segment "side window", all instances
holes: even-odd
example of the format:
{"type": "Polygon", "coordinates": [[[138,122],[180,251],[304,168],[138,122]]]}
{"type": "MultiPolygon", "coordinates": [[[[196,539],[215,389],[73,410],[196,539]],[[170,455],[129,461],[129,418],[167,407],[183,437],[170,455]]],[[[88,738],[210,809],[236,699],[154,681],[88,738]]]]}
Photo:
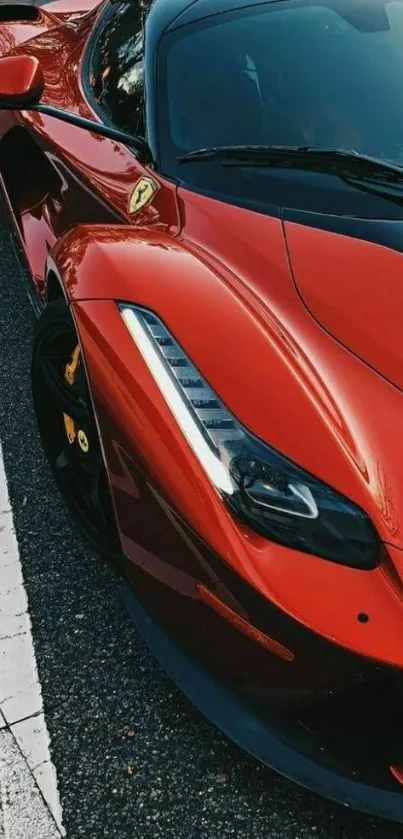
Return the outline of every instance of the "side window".
{"type": "Polygon", "coordinates": [[[99,36],[91,58],[91,85],[96,101],[116,127],[136,135],[144,135],[144,58],[143,25],[141,2],[133,2],[116,7],[99,36]]]}

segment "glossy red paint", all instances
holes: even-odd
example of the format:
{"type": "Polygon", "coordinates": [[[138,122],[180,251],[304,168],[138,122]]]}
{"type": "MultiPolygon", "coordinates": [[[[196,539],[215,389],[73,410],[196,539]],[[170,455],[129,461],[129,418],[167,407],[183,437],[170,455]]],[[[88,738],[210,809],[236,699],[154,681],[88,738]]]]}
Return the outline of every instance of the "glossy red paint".
{"type": "MultiPolygon", "coordinates": [[[[58,282],[72,309],[85,361],[108,474],[121,543],[137,592],[168,632],[211,666],[256,695],[258,685],[274,702],[287,704],[352,683],[374,664],[403,668],[403,482],[398,464],[403,463],[401,352],[398,327],[400,253],[287,222],[185,190],[142,164],[125,145],[42,114],[20,112],[0,113],[0,170],[36,289],[44,302],[47,283],[58,282]],[[355,502],[370,516],[383,543],[380,566],[365,573],[274,544],[248,529],[231,515],[188,445],[128,331],[116,305],[117,300],[136,303],[157,312],[221,399],[247,429],[355,502]],[[143,175],[155,177],[159,188],[148,205],[134,216],[128,210],[132,190],[143,175]],[[273,656],[262,639],[276,639],[295,659],[273,656]],[[377,279],[382,270],[388,274],[390,301],[378,292],[377,279]],[[247,598],[264,605],[257,621],[249,612],[247,598]],[[200,601],[199,592],[212,592],[209,606],[200,601]],[[23,171],[16,176],[14,160],[17,156],[23,171]],[[366,306],[357,326],[357,306],[366,306]],[[235,581],[249,593],[241,598],[235,581]],[[213,645],[206,644],[206,635],[218,638],[213,645]]],[[[100,9],[82,0],[72,26],[67,1],[58,0],[26,25],[11,23],[0,27],[0,45],[7,35],[13,55],[39,61],[45,77],[44,102],[96,120],[80,82],[83,53],[100,9]]]]}
{"type": "MultiPolygon", "coordinates": [[[[151,484],[164,494],[169,504],[207,544],[255,589],[295,619],[325,637],[361,654],[403,667],[403,654],[400,640],[403,624],[401,580],[387,554],[380,568],[364,573],[275,545],[251,532],[232,517],[213,488],[175,423],[165,402],[133,342],[113,301],[82,301],[72,305],[94,391],[96,404],[101,404],[108,438],[116,439],[116,429],[123,429],[124,443],[118,439],[125,462],[133,458],[146,464],[151,484]],[[363,625],[356,618],[361,611],[369,614],[370,621],[363,625]]],[[[114,493],[118,521],[125,553],[134,565],[145,563],[138,546],[138,520],[128,513],[128,499],[114,493]]],[[[127,488],[128,498],[139,497],[136,482],[133,489],[127,488]]],[[[113,488],[113,465],[107,455],[113,488]]]]}
{"type": "Polygon", "coordinates": [[[293,662],[295,658],[295,654],[269,636],[259,630],[248,621],[239,615],[238,612],[231,608],[213,592],[206,586],[201,583],[196,583],[196,590],[201,601],[211,608],[225,620],[253,641],[261,646],[269,652],[287,662],[293,662]]]}
{"type": "Polygon", "coordinates": [[[288,222],[285,227],[291,263],[297,287],[306,306],[319,323],[339,341],[397,386],[403,390],[403,350],[401,312],[403,305],[403,288],[402,284],[403,254],[384,246],[288,222]]]}
{"type": "MultiPolygon", "coordinates": [[[[2,112],[0,116],[0,141],[7,136],[10,141],[11,155],[15,153],[17,137],[31,170],[34,165],[28,158],[35,153],[32,132],[36,139],[35,143],[47,157],[46,175],[41,177],[32,199],[29,187],[30,177],[26,178],[26,188],[10,201],[32,273],[41,293],[44,289],[46,257],[58,238],[77,223],[110,223],[122,221],[141,227],[145,226],[176,235],[180,223],[174,184],[157,177],[160,187],[151,203],[133,217],[129,212],[129,202],[133,189],[141,176],[150,173],[123,144],[59,121],[53,117],[30,112],[2,112]]],[[[85,97],[79,81],[79,68],[84,47],[100,9],[101,4],[75,19],[74,27],[53,17],[48,18],[49,29],[38,37],[21,44],[14,54],[32,56],[39,60],[45,79],[43,102],[83,116],[98,119],[85,97]]]]}
{"type": "Polygon", "coordinates": [[[391,773],[402,786],[403,784],[403,767],[391,766],[390,769],[391,773]]]}
{"type": "Polygon", "coordinates": [[[17,99],[19,105],[26,107],[39,101],[43,91],[45,82],[41,66],[37,58],[33,56],[11,56],[0,59],[0,100],[1,104],[7,106],[11,99],[13,105],[17,99]]]}
{"type": "MultiPolygon", "coordinates": [[[[114,276],[113,294],[116,299],[131,300],[157,311],[233,413],[252,431],[322,479],[329,481],[368,512],[385,541],[403,548],[403,535],[398,511],[403,508],[403,488],[395,461],[403,458],[400,417],[401,393],[346,351],[318,327],[301,304],[290,277],[279,221],[211,201],[213,222],[202,249],[196,234],[198,217],[187,217],[183,234],[173,242],[168,236],[118,227],[99,232],[93,227],[72,231],[56,248],[53,254],[71,299],[106,297],[111,294],[108,276],[114,276]],[[238,233],[226,238],[225,231],[230,224],[238,233]],[[259,358],[259,375],[249,376],[249,371],[255,367],[259,358]],[[230,340],[230,336],[243,335],[243,342],[230,340]],[[265,386],[265,370],[270,370],[270,382],[265,386]],[[369,401],[373,403],[371,413],[366,409],[369,401]],[[200,329],[192,329],[196,319],[200,329]],[[223,335],[222,322],[228,325],[223,335]]],[[[189,205],[195,213],[197,201],[202,211],[209,199],[190,195],[189,205]]]]}
{"type": "Polygon", "coordinates": [[[103,0],[79,0],[75,0],[74,6],[72,6],[71,0],[52,0],[48,2],[45,9],[47,13],[52,15],[63,21],[68,20],[75,20],[81,17],[81,15],[103,5],[103,0]]]}
{"type": "MultiPolygon", "coordinates": [[[[13,206],[34,277],[43,289],[45,258],[50,253],[48,265],[61,279],[71,300],[115,298],[137,302],[157,311],[234,414],[256,434],[360,504],[370,514],[384,540],[403,548],[399,510],[403,511],[403,487],[394,469],[396,454],[403,448],[399,422],[400,398],[392,388],[325,335],[301,305],[291,275],[280,221],[182,190],[157,175],[160,188],[151,204],[132,220],[127,212],[128,200],[136,181],[147,171],[122,145],[38,114],[15,115],[18,130],[29,126],[51,157],[56,176],[53,194],[48,189],[42,199],[13,206]],[[367,398],[380,406],[375,422],[364,407],[367,398]],[[250,376],[258,358],[260,375],[250,376]],[[102,226],[87,226],[95,220],[102,226]],[[242,334],[242,341],[230,339],[242,334]]],[[[380,616],[382,595],[377,596],[377,585],[393,603],[389,619],[399,621],[397,595],[382,570],[366,576],[365,590],[361,574],[269,545],[262,538],[240,531],[197,469],[159,396],[154,446],[149,426],[143,439],[149,400],[150,375],[145,371],[143,426],[138,431],[151,473],[158,477],[175,508],[222,555],[230,558],[236,570],[293,616],[351,648],[388,661],[401,661],[401,654],[389,640],[389,631],[378,632],[379,616],[364,631],[355,618],[360,610],[380,616]],[[348,580],[353,599],[344,610],[316,600],[316,585],[331,589],[336,579],[343,591],[348,580]],[[207,493],[205,507],[193,504],[194,468],[207,493]],[[287,554],[287,579],[291,567],[299,584],[284,592],[283,567],[277,556],[287,554]],[[173,464],[171,452],[178,445],[182,453],[173,464]]],[[[44,70],[46,83],[45,102],[88,116],[92,114],[77,80],[80,57],[97,13],[86,14],[73,31],[64,24],[19,48],[19,52],[37,56],[44,70]]],[[[133,372],[136,351],[113,303],[98,339],[115,358],[105,393],[109,395],[109,382],[118,376],[117,399],[120,421],[133,443],[133,372]]]]}
{"type": "MultiPolygon", "coordinates": [[[[85,131],[81,128],[61,122],[50,116],[26,113],[23,118],[24,126],[34,129],[36,135],[45,148],[51,149],[54,167],[67,182],[62,189],[66,205],[73,212],[75,223],[93,223],[120,219],[134,224],[168,231],[173,234],[177,231],[179,222],[174,186],[140,164],[132,152],[122,144],[104,137],[85,131]],[[155,195],[153,202],[134,216],[130,215],[128,208],[130,196],[139,178],[147,173],[158,179],[160,188],[155,195]]],[[[63,25],[44,36],[19,49],[20,54],[34,54],[40,61],[45,77],[45,91],[42,102],[99,121],[85,96],[80,83],[80,66],[84,47],[99,12],[98,8],[92,13],[85,15],[72,31],[71,27],[63,25]]]]}
{"type": "Polygon", "coordinates": [[[0,56],[5,56],[21,44],[30,40],[52,29],[59,24],[58,19],[50,13],[49,7],[45,8],[26,6],[20,4],[12,5],[5,4],[0,7],[0,56]],[[15,19],[13,17],[12,8],[16,9],[15,19]]]}

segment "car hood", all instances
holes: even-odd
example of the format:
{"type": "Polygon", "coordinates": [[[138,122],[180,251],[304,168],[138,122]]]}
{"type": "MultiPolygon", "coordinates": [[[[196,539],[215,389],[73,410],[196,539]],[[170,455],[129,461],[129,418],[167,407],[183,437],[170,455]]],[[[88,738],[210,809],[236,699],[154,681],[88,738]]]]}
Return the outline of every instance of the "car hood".
{"type": "Polygon", "coordinates": [[[307,214],[302,224],[300,219],[285,221],[284,227],[294,280],[303,302],[313,316],[331,335],[395,385],[403,390],[403,222],[336,218],[307,214]]]}

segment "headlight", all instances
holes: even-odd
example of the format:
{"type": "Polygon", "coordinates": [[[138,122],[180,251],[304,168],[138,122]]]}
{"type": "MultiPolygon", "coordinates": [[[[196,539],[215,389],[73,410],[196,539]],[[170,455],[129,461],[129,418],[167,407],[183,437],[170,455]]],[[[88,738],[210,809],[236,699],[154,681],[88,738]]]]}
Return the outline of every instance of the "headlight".
{"type": "Polygon", "coordinates": [[[203,378],[166,327],[153,313],[136,306],[119,304],[122,316],[135,342],[186,439],[212,482],[234,514],[256,531],[275,542],[343,564],[362,569],[372,569],[379,563],[380,543],[370,519],[358,506],[296,465],[248,432],[227,409],[203,378]]]}

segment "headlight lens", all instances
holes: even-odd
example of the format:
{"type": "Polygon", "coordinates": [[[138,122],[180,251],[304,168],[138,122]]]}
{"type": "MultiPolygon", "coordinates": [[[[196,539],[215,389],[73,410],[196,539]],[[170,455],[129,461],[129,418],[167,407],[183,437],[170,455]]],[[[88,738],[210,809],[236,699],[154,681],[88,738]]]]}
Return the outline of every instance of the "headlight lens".
{"type": "Polygon", "coordinates": [[[346,565],[362,569],[372,569],[379,563],[380,543],[370,519],[358,506],[262,442],[244,428],[229,411],[206,382],[160,319],[151,312],[133,305],[119,304],[121,315],[184,435],[209,477],[233,513],[252,528],[272,541],[346,565]]]}

